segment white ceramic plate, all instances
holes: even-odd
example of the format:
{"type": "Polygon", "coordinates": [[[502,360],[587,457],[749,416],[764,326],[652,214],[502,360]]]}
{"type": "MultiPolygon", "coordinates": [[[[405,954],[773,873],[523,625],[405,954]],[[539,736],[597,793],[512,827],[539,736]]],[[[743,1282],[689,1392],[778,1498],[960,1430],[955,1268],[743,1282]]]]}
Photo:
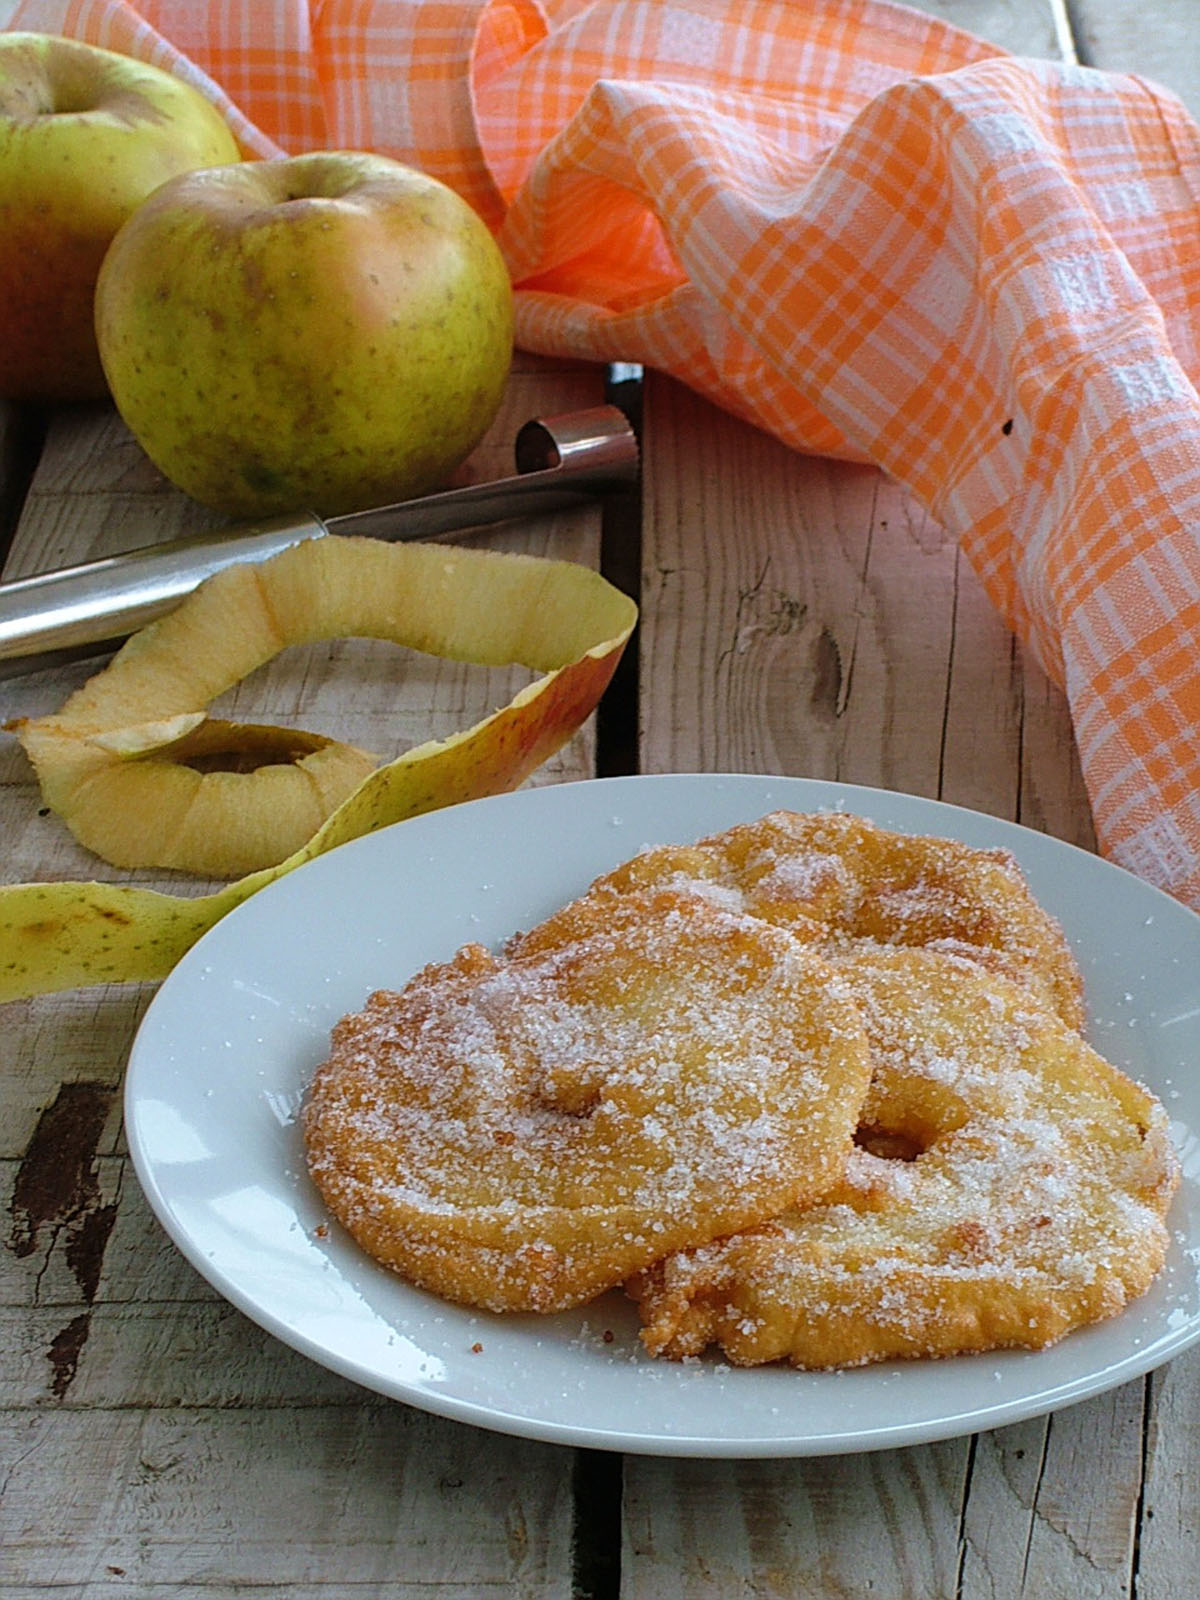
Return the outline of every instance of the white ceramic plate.
{"type": "Polygon", "coordinates": [[[220,923],[182,961],[151,1004],[134,1044],[126,1086],[127,1129],[136,1170],[156,1214],[185,1256],[231,1302],[287,1344],[371,1389],[441,1415],[532,1438],[655,1454],[714,1456],[812,1455],[896,1446],[971,1432],[1054,1410],[1149,1371],[1200,1337],[1200,917],[1120,869],[1040,834],[969,811],[898,794],[801,779],[699,775],[617,779],[532,789],[435,812],[339,848],[263,890],[220,923]],[[296,1114],[333,1022],[380,986],[392,986],[471,939],[493,944],[582,891],[594,876],[651,843],[688,840],[778,808],[851,810],[890,827],[1012,849],[1037,895],[1065,925],[1087,979],[1093,1041],[1104,1054],[1155,1090],[1167,1105],[1186,1176],[1172,1212],[1173,1243],[1167,1268],[1149,1293],[1117,1319],[1077,1333],[1050,1350],[885,1365],[837,1374],[803,1374],[780,1368],[734,1370],[716,1360],[674,1365],[641,1354],[633,1309],[618,1291],[576,1313],[546,1318],[473,1314],[411,1288],[367,1259],[327,1218],[305,1171],[296,1114]]]}

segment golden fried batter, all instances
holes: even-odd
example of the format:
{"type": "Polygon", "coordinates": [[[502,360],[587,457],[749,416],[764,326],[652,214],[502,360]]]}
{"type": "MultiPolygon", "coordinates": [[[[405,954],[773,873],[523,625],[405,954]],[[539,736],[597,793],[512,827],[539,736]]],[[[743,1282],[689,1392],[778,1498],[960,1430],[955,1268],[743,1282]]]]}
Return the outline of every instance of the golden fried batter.
{"type": "Polygon", "coordinates": [[[844,1177],[818,1205],[795,1207],[767,1225],[661,1261],[628,1285],[641,1307],[646,1348],[678,1359],[717,1343],[736,1365],[786,1360],[808,1368],[846,1367],[892,1357],[938,1356],[1003,1347],[1042,1347],[1081,1325],[1113,1315],[1146,1289],[1163,1264],[1167,1240],[1164,1218],[1179,1175],[1162,1107],[1013,982],[960,958],[929,950],[860,947],[844,968],[866,1023],[876,1071],[844,1177]]]}
{"type": "MultiPolygon", "coordinates": [[[[1015,860],[1006,850],[975,848],[954,840],[886,831],[859,817],[838,812],[806,814],[779,811],[689,845],[653,847],[597,880],[590,893],[607,896],[652,887],[698,894],[788,928],[795,935],[821,945],[832,959],[853,951],[859,941],[932,948],[960,954],[1027,985],[1073,1027],[1083,1026],[1082,980],[1059,924],[1035,901],[1015,860]]],[[[546,948],[559,935],[560,923],[554,916],[524,937],[528,948],[546,948]]]]}
{"type": "Polygon", "coordinates": [[[843,1170],[870,1073],[865,1032],[844,986],[817,954],[781,930],[699,898],[644,892],[579,904],[553,948],[500,958],[468,945],[448,964],[427,967],[400,993],[380,992],[334,1029],[331,1055],[316,1075],[304,1116],[310,1171],[334,1214],[370,1254],[417,1283],[456,1301],[494,1309],[558,1310],[583,1302],[671,1251],[752,1225],[823,1193],[843,1170]]]}

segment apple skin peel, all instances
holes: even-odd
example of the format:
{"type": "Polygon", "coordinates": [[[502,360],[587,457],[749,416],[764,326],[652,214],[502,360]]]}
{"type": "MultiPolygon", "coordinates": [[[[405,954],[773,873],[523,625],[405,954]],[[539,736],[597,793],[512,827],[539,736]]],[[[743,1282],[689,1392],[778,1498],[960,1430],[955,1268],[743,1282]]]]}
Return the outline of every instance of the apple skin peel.
{"type": "Polygon", "coordinates": [[[305,862],[367,832],[451,804],[516,788],[581,726],[604,692],[637,619],[636,605],[591,568],[572,562],[424,543],[394,545],[333,535],[292,546],[262,565],[242,564],[218,573],[173,611],[133,636],[109,667],[81,686],[55,714],[11,723],[34,766],[44,800],[88,849],[129,864],[156,862],[207,876],[243,873],[214,893],[168,895],[130,883],[62,882],[0,886],[0,1002],[84,984],[159,979],[214,922],[254,892],[305,862]],[[351,635],[384,638],[433,655],[484,665],[521,664],[536,674],[505,706],[447,738],[416,744],[383,764],[336,741],[286,730],[208,722],[206,704],[288,644],[351,635]],[[266,760],[246,770],[194,770],[194,757],[216,748],[266,760]],[[310,803],[318,786],[324,795],[315,814],[310,803]]]}

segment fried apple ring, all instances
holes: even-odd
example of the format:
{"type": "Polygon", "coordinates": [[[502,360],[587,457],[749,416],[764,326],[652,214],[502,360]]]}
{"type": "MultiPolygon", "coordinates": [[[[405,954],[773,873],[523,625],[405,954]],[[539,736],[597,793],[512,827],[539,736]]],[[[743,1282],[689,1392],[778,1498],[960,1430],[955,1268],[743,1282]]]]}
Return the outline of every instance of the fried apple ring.
{"type": "Polygon", "coordinates": [[[511,959],[468,944],[449,963],[427,967],[400,992],[380,992],[334,1028],[330,1057],[317,1072],[304,1115],[309,1170],[332,1212],[367,1252],[411,1281],[453,1300],[494,1310],[556,1311],[584,1302],[674,1249],[759,1222],[826,1189],[844,1166],[871,1070],[856,1006],[820,957],[782,931],[703,901],[650,892],[577,907],[569,935],[548,951],[511,959]]]}
{"type": "Polygon", "coordinates": [[[1163,1264],[1168,1239],[1164,1219],[1179,1176],[1161,1104],[1108,1063],[1049,1011],[1031,1005],[1027,990],[961,959],[915,949],[860,951],[847,970],[863,1012],[876,1070],[845,1177],[820,1204],[790,1210],[770,1224],[657,1263],[628,1286],[643,1313],[643,1342],[651,1352],[681,1359],[718,1343],[733,1364],[750,1365],[784,1359],[802,1368],[843,1368],[895,1357],[943,1356],[1006,1347],[1042,1348],[1082,1325],[1112,1316],[1145,1291],[1163,1264]]]}
{"type": "MultiPolygon", "coordinates": [[[[1084,1026],[1083,984],[1060,924],[1036,902],[1015,859],[1007,850],[975,848],[951,839],[887,831],[860,817],[840,812],[798,813],[779,811],[689,844],[650,848],[594,882],[590,893],[608,896],[653,886],[700,894],[789,929],[793,934],[822,945],[830,958],[853,953],[861,941],[937,949],[962,955],[1026,985],[1074,1028],[1084,1026]]],[[[529,947],[546,947],[560,934],[554,916],[528,936],[529,947]]]]}

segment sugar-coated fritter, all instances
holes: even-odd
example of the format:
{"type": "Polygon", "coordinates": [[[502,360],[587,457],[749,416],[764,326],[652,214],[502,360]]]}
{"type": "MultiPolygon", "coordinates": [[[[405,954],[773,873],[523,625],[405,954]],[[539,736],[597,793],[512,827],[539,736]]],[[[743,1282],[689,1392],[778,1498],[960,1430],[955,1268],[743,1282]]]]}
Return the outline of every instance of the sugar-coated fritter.
{"type": "Polygon", "coordinates": [[[381,992],[335,1026],[330,1057],[316,1074],[304,1115],[310,1171],[333,1213],[370,1254],[416,1283],[454,1300],[495,1310],[559,1310],[587,1300],[672,1251],[764,1221],[789,1205],[814,1199],[840,1178],[871,1071],[859,1012],[834,971],[813,951],[782,930],[701,899],[645,892],[576,905],[564,935],[548,950],[498,958],[476,944],[464,947],[449,963],[427,967],[399,993],[381,992]]]}
{"type": "MultiPolygon", "coordinates": [[[[692,843],[652,847],[595,881],[591,894],[613,895],[651,887],[701,895],[787,928],[795,935],[821,945],[831,958],[852,953],[860,942],[932,948],[962,955],[1027,985],[1074,1028],[1084,1023],[1082,979],[1060,925],[1036,902],[1014,857],[1003,849],[974,847],[951,839],[889,831],[855,815],[839,812],[799,813],[779,811],[692,843]]],[[[559,935],[559,918],[552,917],[524,937],[528,947],[545,947],[559,935]]]]}
{"type": "Polygon", "coordinates": [[[784,1360],[805,1368],[848,1367],[892,1357],[940,1356],[1005,1347],[1042,1348],[1075,1328],[1113,1315],[1146,1290],[1163,1264],[1168,1239],[1164,1219],[1179,1176],[1161,1104],[1109,1064],[1023,988],[960,958],[929,950],[860,948],[842,969],[859,1002],[871,1045],[875,1071],[845,1174],[816,1205],[791,1208],[772,1222],[697,1249],[671,1255],[628,1285],[642,1309],[644,1343],[652,1353],[686,1358],[715,1343],[735,1365],[784,1360]]]}

